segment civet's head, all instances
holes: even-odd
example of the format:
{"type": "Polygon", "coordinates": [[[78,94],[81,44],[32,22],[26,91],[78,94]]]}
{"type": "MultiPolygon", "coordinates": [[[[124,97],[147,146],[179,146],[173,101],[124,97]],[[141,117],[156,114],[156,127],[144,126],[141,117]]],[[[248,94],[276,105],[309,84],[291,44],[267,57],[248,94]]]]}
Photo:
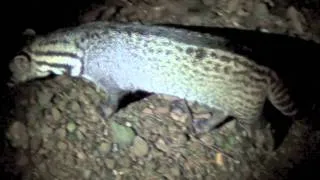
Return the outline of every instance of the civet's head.
{"type": "Polygon", "coordinates": [[[37,71],[37,65],[32,59],[29,55],[29,54],[25,52],[21,52],[13,58],[9,65],[9,68],[12,74],[11,75],[11,79],[12,83],[18,83],[23,82],[40,77],[44,77],[49,75],[49,72],[43,72],[41,73],[37,71]]]}
{"type": "Polygon", "coordinates": [[[13,58],[9,65],[9,68],[12,74],[11,79],[12,83],[16,84],[34,79],[42,78],[46,77],[50,75],[60,75],[64,74],[73,75],[79,75],[81,70],[81,62],[77,53],[78,52],[74,45],[63,39],[58,35],[43,36],[39,37],[32,36],[28,36],[29,38],[26,44],[22,50],[13,58]]]}

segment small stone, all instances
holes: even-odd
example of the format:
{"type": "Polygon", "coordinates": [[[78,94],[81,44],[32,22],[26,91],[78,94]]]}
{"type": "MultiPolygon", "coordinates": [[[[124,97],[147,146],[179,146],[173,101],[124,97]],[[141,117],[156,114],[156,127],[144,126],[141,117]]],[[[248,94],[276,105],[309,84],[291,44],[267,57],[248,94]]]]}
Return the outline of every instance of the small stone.
{"type": "Polygon", "coordinates": [[[155,109],[155,105],[151,104],[150,104],[147,106],[151,109],[155,109]]]}
{"type": "MultiPolygon", "coordinates": [[[[43,144],[43,149],[49,150],[55,148],[56,148],[56,143],[55,142],[51,140],[46,139],[44,140],[45,142],[44,146],[43,144]]],[[[39,149],[34,150],[37,152],[38,150],[39,149]]]]}
{"type": "Polygon", "coordinates": [[[168,170],[169,167],[165,165],[161,165],[157,170],[157,172],[164,174],[168,174],[166,173],[169,172],[169,168],[168,170]]]}
{"type": "MultiPolygon", "coordinates": [[[[157,165],[155,161],[151,161],[151,159],[145,162],[145,168],[149,171],[154,171],[157,167],[157,165]]],[[[144,162],[140,162],[142,163],[138,163],[140,164],[144,164],[144,162]]]]}
{"type": "Polygon", "coordinates": [[[109,134],[109,132],[107,128],[106,127],[103,131],[103,135],[106,136],[110,135],[109,134]]]}
{"type": "Polygon", "coordinates": [[[182,134],[177,134],[179,135],[176,135],[174,139],[177,144],[185,144],[187,140],[187,139],[186,135],[182,134]]]}
{"type": "Polygon", "coordinates": [[[133,141],[135,137],[135,135],[134,131],[130,128],[126,126],[124,126],[114,122],[112,122],[111,128],[112,126],[113,141],[118,144],[120,148],[126,147],[132,144],[133,141]]]}
{"type": "MultiPolygon", "coordinates": [[[[202,3],[207,6],[212,6],[216,4],[216,1],[210,0],[202,0],[202,3]]],[[[233,0],[233,1],[234,1],[235,0],[233,0]]]]}
{"type": "Polygon", "coordinates": [[[168,152],[169,150],[169,148],[163,139],[159,138],[155,145],[156,145],[156,147],[160,150],[164,152],[168,152]]]}
{"type": "Polygon", "coordinates": [[[264,19],[268,18],[269,14],[269,11],[267,5],[264,3],[258,3],[254,9],[254,17],[257,18],[259,19],[257,20],[266,20],[264,19]]]}
{"type": "Polygon", "coordinates": [[[7,135],[11,142],[14,147],[22,147],[26,148],[28,145],[28,136],[26,127],[23,123],[16,121],[18,122],[14,122],[9,128],[7,135]]]}
{"type": "Polygon", "coordinates": [[[134,155],[140,157],[144,156],[148,154],[148,145],[146,141],[140,137],[139,136],[135,136],[137,137],[134,139],[133,145],[131,150],[134,155]]]}
{"type": "Polygon", "coordinates": [[[68,94],[69,99],[78,99],[79,94],[77,89],[72,88],[68,94]]]}
{"type": "Polygon", "coordinates": [[[81,131],[76,131],[76,136],[78,140],[84,140],[85,138],[85,137],[81,131]]]}
{"type": "Polygon", "coordinates": [[[216,179],[216,177],[212,175],[208,175],[206,176],[205,176],[204,180],[209,180],[216,179]]]}
{"type": "Polygon", "coordinates": [[[56,121],[60,120],[61,119],[61,115],[60,111],[56,108],[52,108],[51,112],[52,114],[53,119],[56,121]]]}
{"type": "Polygon", "coordinates": [[[163,152],[158,150],[159,149],[153,149],[151,152],[152,157],[155,158],[162,157],[164,153],[163,152]]]}
{"type": "Polygon", "coordinates": [[[131,122],[127,121],[125,122],[125,126],[130,127],[132,127],[133,126],[131,122]]]}
{"type": "Polygon", "coordinates": [[[107,159],[106,162],[106,164],[109,169],[113,169],[115,166],[115,160],[111,159],[107,159]]]}
{"type": "Polygon", "coordinates": [[[164,177],[169,180],[174,180],[175,179],[172,175],[166,174],[164,172],[164,177]]]}
{"type": "Polygon", "coordinates": [[[43,172],[47,172],[47,165],[45,161],[41,162],[37,165],[38,171],[43,172]]]}
{"type": "Polygon", "coordinates": [[[41,133],[45,136],[51,136],[53,131],[53,129],[46,125],[43,125],[41,129],[41,133]]]}
{"type": "Polygon", "coordinates": [[[70,105],[70,109],[74,112],[76,112],[80,110],[81,109],[79,103],[75,101],[72,101],[70,105]]]}
{"type": "MultiPolygon", "coordinates": [[[[239,7],[239,0],[230,0],[232,1],[228,1],[227,9],[226,9],[228,13],[232,13],[236,11],[239,7]]],[[[208,1],[214,2],[215,4],[215,1],[207,0],[208,1]]]]}
{"type": "Polygon", "coordinates": [[[199,113],[197,114],[193,114],[193,118],[196,119],[207,119],[211,118],[211,114],[209,113],[199,113]]]}
{"type": "Polygon", "coordinates": [[[96,116],[91,116],[90,118],[86,118],[86,122],[87,121],[91,123],[103,122],[103,124],[105,120],[100,117],[96,116]]]}
{"type": "Polygon", "coordinates": [[[173,106],[171,110],[171,113],[174,113],[178,115],[181,115],[185,113],[182,108],[174,106],[173,106]]]}
{"type": "Polygon", "coordinates": [[[61,76],[56,76],[55,79],[57,83],[58,81],[59,85],[61,85],[62,87],[66,87],[69,86],[72,82],[70,77],[63,75],[61,76]]]}
{"type": "Polygon", "coordinates": [[[120,159],[119,158],[118,165],[119,163],[122,167],[126,168],[129,168],[131,164],[131,163],[130,159],[129,159],[125,157],[124,157],[120,159]]]}
{"type": "Polygon", "coordinates": [[[179,177],[181,173],[179,167],[175,166],[176,167],[171,167],[170,171],[173,176],[178,177],[179,177]]]}
{"type": "Polygon", "coordinates": [[[200,137],[201,142],[202,142],[207,146],[212,146],[214,143],[214,139],[209,134],[205,134],[201,136],[200,137]]]}
{"type": "Polygon", "coordinates": [[[83,152],[79,152],[78,150],[77,155],[77,156],[80,160],[84,160],[86,157],[86,156],[83,152]]]}
{"type": "Polygon", "coordinates": [[[215,161],[219,166],[223,166],[224,165],[224,161],[222,153],[217,153],[215,157],[215,161]]]}
{"type": "Polygon", "coordinates": [[[92,172],[90,169],[85,169],[83,172],[83,177],[86,179],[90,179],[92,172]]]}
{"type": "Polygon", "coordinates": [[[107,8],[103,11],[103,12],[101,16],[101,20],[103,20],[107,21],[111,18],[112,18],[113,15],[117,12],[117,8],[115,7],[109,7],[107,8]]]}
{"type": "Polygon", "coordinates": [[[59,139],[64,139],[66,137],[66,133],[65,129],[58,129],[56,132],[57,137],[61,138],[59,139]]]}
{"type": "Polygon", "coordinates": [[[84,126],[79,126],[78,131],[84,134],[87,134],[88,133],[88,129],[84,126]]]}
{"type": "Polygon", "coordinates": [[[53,93],[46,92],[40,91],[42,92],[38,92],[37,95],[38,102],[40,106],[45,106],[49,104],[53,96],[53,93]]]}
{"type": "Polygon", "coordinates": [[[146,109],[143,109],[142,114],[148,115],[152,115],[153,113],[152,109],[148,108],[144,108],[146,109]]]}
{"type": "Polygon", "coordinates": [[[103,105],[102,105],[100,107],[103,113],[102,113],[104,118],[110,118],[113,112],[114,114],[115,111],[112,107],[103,105]]]}
{"type": "Polygon", "coordinates": [[[80,18],[79,20],[81,24],[83,23],[87,23],[95,21],[101,12],[105,11],[106,7],[104,6],[100,7],[98,7],[94,9],[84,13],[80,18]]]}
{"type": "Polygon", "coordinates": [[[62,151],[67,149],[67,144],[61,141],[59,142],[58,142],[57,146],[59,150],[63,150],[62,151]]]}
{"type": "Polygon", "coordinates": [[[52,102],[53,100],[53,104],[57,105],[57,108],[62,111],[64,111],[66,108],[66,100],[65,102],[61,96],[54,96],[52,102]]]}
{"type": "Polygon", "coordinates": [[[111,144],[104,142],[102,143],[101,143],[99,147],[99,151],[105,154],[109,152],[111,148],[111,144]]]}
{"type": "Polygon", "coordinates": [[[187,123],[186,122],[188,118],[188,115],[186,114],[179,114],[172,112],[171,111],[170,115],[173,120],[183,123],[187,123]]]}
{"type": "Polygon", "coordinates": [[[304,33],[304,30],[303,23],[307,22],[306,21],[302,14],[296,10],[293,6],[290,6],[287,11],[287,16],[291,21],[291,23],[294,29],[297,33],[302,34],[304,33]]]}
{"type": "Polygon", "coordinates": [[[67,129],[69,133],[70,133],[74,132],[77,126],[74,122],[69,122],[67,125],[67,129]]]}
{"type": "Polygon", "coordinates": [[[157,107],[154,112],[157,114],[168,114],[170,110],[169,107],[157,107]]]}
{"type": "Polygon", "coordinates": [[[265,2],[268,6],[273,7],[275,6],[275,3],[271,0],[264,0],[264,4],[265,2]]]}
{"type": "Polygon", "coordinates": [[[28,126],[32,126],[38,122],[36,120],[39,114],[38,111],[39,113],[39,109],[35,108],[31,108],[26,114],[26,118],[28,119],[28,126]]]}

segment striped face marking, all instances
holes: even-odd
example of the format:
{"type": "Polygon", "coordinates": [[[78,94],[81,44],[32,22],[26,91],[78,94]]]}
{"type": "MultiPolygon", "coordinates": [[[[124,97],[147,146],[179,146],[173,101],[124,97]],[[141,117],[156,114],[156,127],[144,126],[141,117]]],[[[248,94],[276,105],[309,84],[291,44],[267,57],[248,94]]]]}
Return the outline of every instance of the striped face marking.
{"type": "Polygon", "coordinates": [[[14,72],[14,79],[17,81],[24,81],[29,80],[34,78],[38,78],[47,76],[51,74],[60,75],[66,74],[72,76],[78,76],[82,74],[82,63],[83,51],[70,41],[60,41],[56,40],[52,41],[47,41],[42,38],[38,38],[31,44],[27,47],[22,50],[21,55],[16,56],[12,62],[10,66],[11,71],[14,72]],[[23,74],[18,72],[23,72],[23,74]]]}
{"type": "Polygon", "coordinates": [[[43,39],[39,38],[30,46],[25,50],[29,55],[32,61],[36,62],[39,71],[51,71],[52,73],[60,75],[65,73],[72,76],[79,76],[82,72],[82,58],[84,54],[83,50],[77,45],[75,41],[59,40],[54,39],[50,41],[43,39]]]}

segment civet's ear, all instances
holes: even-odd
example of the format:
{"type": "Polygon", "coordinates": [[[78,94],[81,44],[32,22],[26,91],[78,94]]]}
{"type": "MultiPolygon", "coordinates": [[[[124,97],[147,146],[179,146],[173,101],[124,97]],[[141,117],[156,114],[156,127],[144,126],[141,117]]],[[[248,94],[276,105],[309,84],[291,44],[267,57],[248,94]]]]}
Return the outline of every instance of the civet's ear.
{"type": "Polygon", "coordinates": [[[22,34],[23,44],[26,45],[30,44],[35,38],[36,37],[36,33],[35,30],[28,28],[26,29],[22,32],[22,34]]]}

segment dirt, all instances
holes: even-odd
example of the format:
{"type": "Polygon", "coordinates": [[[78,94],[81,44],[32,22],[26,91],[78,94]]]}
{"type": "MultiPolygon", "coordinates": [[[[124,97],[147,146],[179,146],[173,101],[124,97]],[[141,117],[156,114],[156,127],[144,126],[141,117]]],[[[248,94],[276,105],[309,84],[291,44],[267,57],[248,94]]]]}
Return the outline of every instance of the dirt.
{"type": "MultiPolygon", "coordinates": [[[[276,150],[270,150],[270,146],[275,145],[270,140],[269,129],[260,132],[259,139],[263,143],[256,147],[237,126],[235,121],[230,121],[216,130],[196,135],[192,130],[191,118],[183,103],[188,103],[196,117],[201,120],[208,118],[206,107],[190,102],[185,102],[174,97],[162,95],[151,95],[139,101],[131,103],[115,114],[109,119],[104,119],[99,108],[100,103],[110,98],[107,94],[98,90],[92,83],[79,79],[62,76],[49,79],[30,82],[11,89],[11,96],[14,97],[15,107],[10,110],[12,115],[8,118],[7,143],[2,162],[6,163],[6,171],[27,180],[32,179],[150,179],[207,179],[217,179],[221,180],[234,179],[289,179],[298,178],[297,173],[304,167],[310,171],[304,173],[304,178],[315,174],[308,167],[308,159],[317,157],[317,150],[319,139],[319,132],[303,121],[294,122],[290,128],[284,140],[276,150]],[[296,169],[299,164],[302,168],[296,169]]],[[[96,20],[129,22],[134,21],[227,27],[243,29],[259,29],[265,32],[281,33],[319,42],[319,19],[309,19],[317,13],[306,4],[295,7],[296,3],[279,3],[271,0],[261,1],[227,0],[216,1],[204,0],[146,0],[142,1],[134,0],[129,1],[123,0],[95,4],[84,10],[79,18],[79,24],[96,20]]],[[[314,118],[318,117],[319,110],[314,108],[314,118]]]]}

